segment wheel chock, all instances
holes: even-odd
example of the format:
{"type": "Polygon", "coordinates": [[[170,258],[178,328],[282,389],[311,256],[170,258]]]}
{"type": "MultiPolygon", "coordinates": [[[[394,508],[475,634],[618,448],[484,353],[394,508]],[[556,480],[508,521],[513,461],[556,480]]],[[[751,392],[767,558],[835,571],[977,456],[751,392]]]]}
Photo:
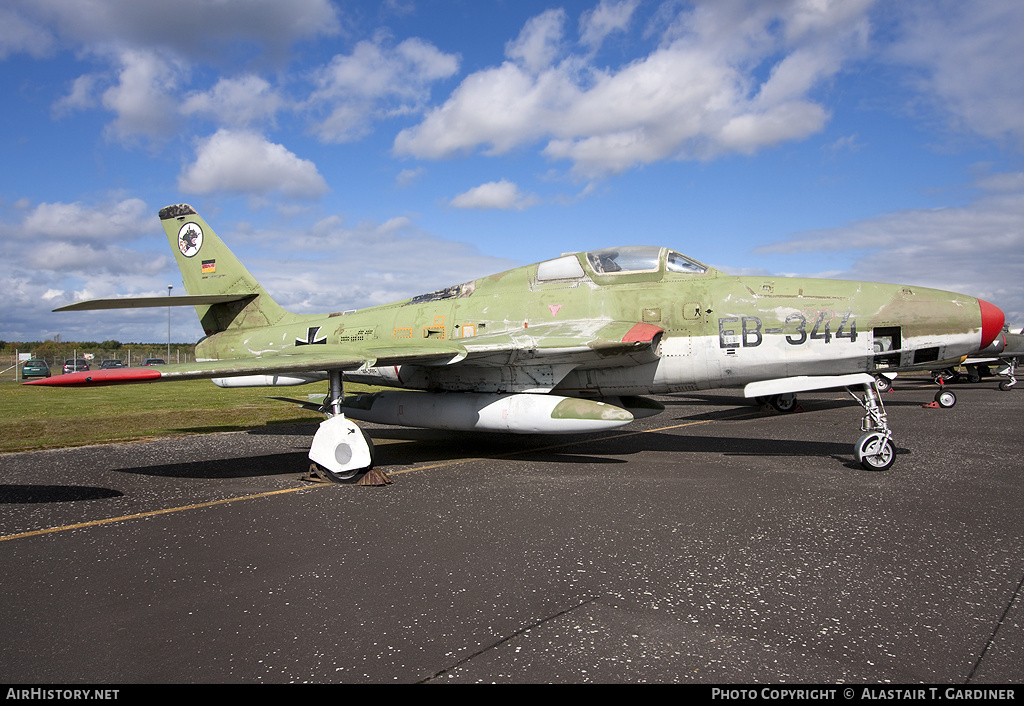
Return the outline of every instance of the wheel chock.
{"type": "Polygon", "coordinates": [[[363,475],[355,484],[359,486],[383,486],[393,483],[387,474],[376,469],[372,468],[363,475]]]}
{"type": "Polygon", "coordinates": [[[941,408],[941,407],[938,402],[934,401],[931,402],[923,405],[921,406],[924,408],[941,408]]]}

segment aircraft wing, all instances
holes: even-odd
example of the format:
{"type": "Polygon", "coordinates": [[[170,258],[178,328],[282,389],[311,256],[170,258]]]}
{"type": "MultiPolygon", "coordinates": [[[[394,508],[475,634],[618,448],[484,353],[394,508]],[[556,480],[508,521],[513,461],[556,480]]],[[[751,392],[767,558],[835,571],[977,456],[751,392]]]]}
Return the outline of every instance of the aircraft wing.
{"type": "Polygon", "coordinates": [[[584,363],[619,356],[652,356],[663,329],[653,324],[636,322],[577,320],[562,323],[532,324],[521,329],[493,334],[481,334],[471,337],[458,339],[466,349],[467,362],[480,365],[500,365],[532,359],[539,363],[563,362],[568,363],[584,363]]]}
{"type": "Polygon", "coordinates": [[[236,377],[253,375],[294,374],[333,370],[350,371],[366,365],[394,365],[413,364],[442,365],[457,362],[465,356],[464,348],[445,341],[440,345],[399,346],[395,345],[363,346],[359,345],[336,347],[334,351],[270,355],[154,366],[85,371],[35,380],[23,384],[40,384],[54,386],[89,386],[236,377]]]}
{"type": "Polygon", "coordinates": [[[285,375],[333,370],[353,371],[362,367],[411,365],[442,366],[466,361],[479,365],[505,365],[527,359],[540,363],[566,363],[579,364],[623,355],[651,354],[662,329],[651,324],[631,322],[595,322],[583,321],[525,327],[520,331],[430,343],[426,340],[413,344],[387,343],[370,341],[331,346],[327,352],[309,352],[307,347],[300,352],[144,367],[88,371],[35,380],[24,384],[60,386],[93,386],[181,380],[223,378],[256,375],[285,375]]]}

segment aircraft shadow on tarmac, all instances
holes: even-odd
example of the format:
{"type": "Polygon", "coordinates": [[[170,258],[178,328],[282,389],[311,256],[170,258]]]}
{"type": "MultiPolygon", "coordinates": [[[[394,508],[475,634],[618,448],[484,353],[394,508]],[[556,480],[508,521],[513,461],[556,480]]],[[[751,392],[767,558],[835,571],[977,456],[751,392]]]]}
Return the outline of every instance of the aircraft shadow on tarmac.
{"type": "MultiPolygon", "coordinates": [[[[208,479],[226,479],[289,474],[304,475],[311,464],[305,450],[291,453],[179,463],[115,469],[117,472],[162,477],[208,479]]],[[[386,472],[392,467],[478,459],[500,459],[513,457],[513,453],[503,453],[474,444],[470,445],[449,441],[445,443],[410,440],[409,444],[390,444],[378,446],[376,453],[376,466],[386,472]]],[[[515,459],[533,462],[565,463],[614,464],[628,463],[625,459],[539,451],[533,454],[527,452],[514,454],[515,459]]]]}
{"type": "MultiPolygon", "coordinates": [[[[376,444],[376,464],[386,472],[388,466],[419,465],[476,458],[487,459],[511,459],[539,463],[630,463],[628,457],[645,452],[689,454],[717,454],[725,456],[764,456],[839,460],[848,467],[863,471],[861,465],[853,459],[853,444],[847,440],[840,441],[782,438],[759,438],[751,436],[718,436],[701,434],[698,426],[683,434],[664,431],[631,432],[627,426],[620,433],[538,436],[450,432],[435,430],[392,427],[366,429],[376,444]],[[393,443],[380,443],[386,439],[393,443]]],[[[734,399],[731,409],[693,415],[693,420],[738,419],[734,399]]],[[[759,415],[758,407],[740,409],[740,417],[747,418],[742,412],[759,415]]],[[[666,425],[674,425],[688,418],[665,418],[666,425]]],[[[896,447],[897,455],[911,454],[909,449],[896,447]]]]}
{"type": "MultiPolygon", "coordinates": [[[[616,436],[580,435],[573,437],[523,437],[516,435],[464,433],[423,429],[385,428],[370,429],[369,433],[377,440],[376,465],[382,469],[479,459],[488,460],[513,460],[538,464],[622,465],[630,463],[629,457],[642,452],[685,454],[705,453],[725,456],[790,457],[818,458],[841,462],[846,468],[862,469],[852,458],[850,444],[809,440],[769,439],[672,434],[663,432],[629,433],[616,436]],[[579,446],[589,447],[581,452],[568,450],[579,446]]],[[[310,465],[306,450],[299,443],[293,452],[114,469],[118,472],[159,477],[207,479],[225,479],[305,473],[310,465]]],[[[18,504],[81,501],[118,497],[124,494],[114,489],[83,486],[31,485],[0,485],[0,504],[18,504]]],[[[896,454],[909,454],[909,450],[897,448],[896,454]]]]}
{"type": "MultiPolygon", "coordinates": [[[[853,445],[846,442],[838,442],[794,439],[780,439],[745,437],[731,437],[666,434],[654,432],[643,435],[643,450],[648,451],[672,453],[701,453],[731,456],[775,457],[832,459],[848,463],[848,467],[863,470],[853,458],[853,445]]],[[[897,447],[895,451],[897,455],[911,454],[911,450],[897,447]]]]}
{"type": "MultiPolygon", "coordinates": [[[[695,416],[703,416],[716,419],[748,410],[751,414],[762,412],[762,407],[752,400],[738,401],[736,397],[712,395],[688,394],[683,397],[664,398],[660,400],[668,409],[696,406],[704,407],[709,405],[722,407],[720,409],[695,416]]],[[[859,403],[849,396],[844,397],[798,396],[798,403],[807,412],[849,407],[860,409],[859,403]]],[[[898,392],[882,394],[881,400],[886,407],[899,407],[903,406],[918,407],[931,400],[912,399],[900,396],[898,392]]],[[[837,396],[843,391],[836,391],[837,396]]],[[[767,415],[775,416],[775,412],[767,415]]]]}
{"type": "Polygon", "coordinates": [[[304,472],[310,464],[305,449],[289,453],[271,454],[237,458],[214,459],[139,467],[113,469],[117,472],[151,476],[179,478],[212,479],[247,478],[304,472]]]}
{"type": "Polygon", "coordinates": [[[122,492],[113,489],[87,486],[33,485],[27,484],[0,484],[0,504],[29,504],[84,501],[113,498],[123,496],[122,492]]]}
{"type": "MultiPolygon", "coordinates": [[[[449,432],[436,430],[401,428],[377,428],[368,430],[376,442],[376,466],[385,472],[394,469],[470,460],[517,461],[536,464],[623,465],[631,463],[629,457],[645,452],[681,454],[714,454],[737,457],[750,456],[819,459],[861,471],[860,465],[853,460],[851,445],[847,443],[805,440],[689,435],[653,432],[615,436],[579,435],[572,437],[523,437],[510,435],[449,432]]],[[[132,468],[120,468],[119,472],[163,477],[221,479],[305,473],[310,465],[304,448],[294,452],[239,458],[217,459],[132,468]]],[[[909,454],[908,450],[897,447],[896,454],[909,454]]]]}

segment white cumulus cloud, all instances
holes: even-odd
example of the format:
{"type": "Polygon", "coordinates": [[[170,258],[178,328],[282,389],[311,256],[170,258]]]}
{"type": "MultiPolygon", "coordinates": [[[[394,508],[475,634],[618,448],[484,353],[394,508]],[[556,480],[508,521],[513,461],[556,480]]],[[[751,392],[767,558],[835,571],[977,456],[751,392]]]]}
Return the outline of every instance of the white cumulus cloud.
{"type": "Polygon", "coordinates": [[[41,203],[27,213],[20,228],[21,237],[34,238],[38,237],[69,243],[85,241],[104,241],[109,243],[121,240],[132,240],[141,236],[153,225],[152,214],[141,199],[129,198],[103,207],[87,206],[80,203],[41,203]]]}
{"type": "Polygon", "coordinates": [[[583,13],[580,20],[580,39],[583,44],[595,50],[599,47],[609,35],[617,31],[622,31],[626,29],[634,12],[640,0],[623,0],[619,2],[608,0],[602,0],[596,8],[583,13]]]}
{"type": "Polygon", "coordinates": [[[900,5],[902,34],[886,53],[890,59],[920,69],[914,86],[948,117],[953,127],[973,132],[988,138],[1009,138],[1018,145],[1024,145],[1024,122],[1019,118],[1024,111],[1024,53],[1020,49],[1020,38],[1024,32],[1024,5],[1016,0],[943,0],[929,3],[900,5]]]}
{"type": "Polygon", "coordinates": [[[670,159],[704,159],[727,153],[749,154],[781,142],[805,138],[823,129],[830,112],[814,98],[813,91],[864,49],[870,0],[836,3],[801,0],[767,3],[749,0],[694,3],[670,16],[658,14],[661,43],[648,54],[616,68],[601,68],[592,62],[593,49],[611,32],[626,27],[636,4],[604,2],[583,16],[578,43],[566,45],[564,10],[549,10],[528,21],[518,37],[506,46],[506,62],[468,75],[444,104],[430,111],[421,123],[400,133],[393,144],[396,154],[440,159],[479,149],[495,155],[536,141],[547,141],[543,151],[550,159],[571,161],[575,173],[590,177],[616,173],[651,162],[670,159]]]}
{"type": "Polygon", "coordinates": [[[851,251],[858,255],[850,269],[835,276],[848,279],[913,284],[960,292],[985,299],[1003,308],[1009,322],[1024,324],[1024,293],[1020,285],[1020,274],[1024,269],[1024,173],[1009,173],[981,176],[975,184],[983,191],[980,197],[965,205],[930,209],[911,209],[889,213],[841,227],[798,234],[789,240],[758,248],[757,253],[801,253],[851,251]]]}
{"type": "Polygon", "coordinates": [[[431,84],[456,74],[459,64],[458,57],[441,51],[429,43],[417,38],[406,39],[393,48],[383,38],[379,37],[373,41],[365,40],[358,43],[351,54],[336,56],[316,74],[317,87],[308,100],[309,107],[328,114],[316,123],[314,130],[324,142],[338,143],[351,141],[367,135],[374,121],[389,116],[419,112],[429,98],[431,84]]]}
{"type": "Polygon", "coordinates": [[[278,192],[290,197],[315,198],[327,192],[326,183],[313,162],[300,158],[280,144],[271,143],[262,136],[253,132],[222,129],[199,144],[194,162],[185,168],[179,178],[179,187],[183,192],[202,194],[221,192],[260,195],[278,192]]]}
{"type": "Polygon", "coordinates": [[[222,78],[210,90],[193,92],[186,98],[181,107],[182,113],[204,115],[225,124],[237,127],[245,127],[252,124],[272,121],[276,113],[285,106],[285,101],[277,90],[267,81],[261,77],[252,74],[232,79],[222,78]]]}
{"type": "Polygon", "coordinates": [[[453,198],[450,203],[452,207],[463,209],[483,209],[522,210],[536,204],[536,197],[522,193],[516,184],[505,180],[495,182],[489,182],[473,188],[453,198]]]}
{"type": "Polygon", "coordinates": [[[176,127],[178,119],[178,108],[175,93],[182,79],[182,70],[179,65],[152,52],[144,50],[126,50],[119,54],[120,69],[117,84],[110,87],[102,94],[102,104],[117,115],[116,119],[108,127],[108,134],[122,141],[140,135],[159,138],[170,135],[176,127]]]}

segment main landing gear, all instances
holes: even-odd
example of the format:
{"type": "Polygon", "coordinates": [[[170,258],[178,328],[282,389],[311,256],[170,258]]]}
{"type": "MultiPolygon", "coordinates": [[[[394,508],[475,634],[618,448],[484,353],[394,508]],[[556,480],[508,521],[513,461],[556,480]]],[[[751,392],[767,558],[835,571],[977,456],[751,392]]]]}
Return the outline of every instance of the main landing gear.
{"type": "Polygon", "coordinates": [[[876,383],[863,384],[864,394],[860,397],[847,387],[849,393],[866,411],[860,427],[864,433],[856,443],[854,451],[855,458],[866,470],[881,471],[889,469],[895,461],[895,450],[892,440],[892,433],[887,424],[887,418],[881,398],[876,388],[876,383]]]}
{"type": "Polygon", "coordinates": [[[308,456],[312,462],[310,471],[336,483],[356,483],[364,485],[383,485],[391,482],[385,474],[373,470],[373,443],[360,427],[345,417],[342,408],[342,375],[340,371],[329,371],[330,391],[321,409],[328,417],[319,427],[313,439],[308,456]]]}
{"type": "Polygon", "coordinates": [[[788,414],[794,412],[798,409],[798,405],[796,395],[791,393],[784,393],[768,396],[759,396],[754,399],[760,405],[765,405],[769,406],[776,412],[780,414],[788,414]]]}

